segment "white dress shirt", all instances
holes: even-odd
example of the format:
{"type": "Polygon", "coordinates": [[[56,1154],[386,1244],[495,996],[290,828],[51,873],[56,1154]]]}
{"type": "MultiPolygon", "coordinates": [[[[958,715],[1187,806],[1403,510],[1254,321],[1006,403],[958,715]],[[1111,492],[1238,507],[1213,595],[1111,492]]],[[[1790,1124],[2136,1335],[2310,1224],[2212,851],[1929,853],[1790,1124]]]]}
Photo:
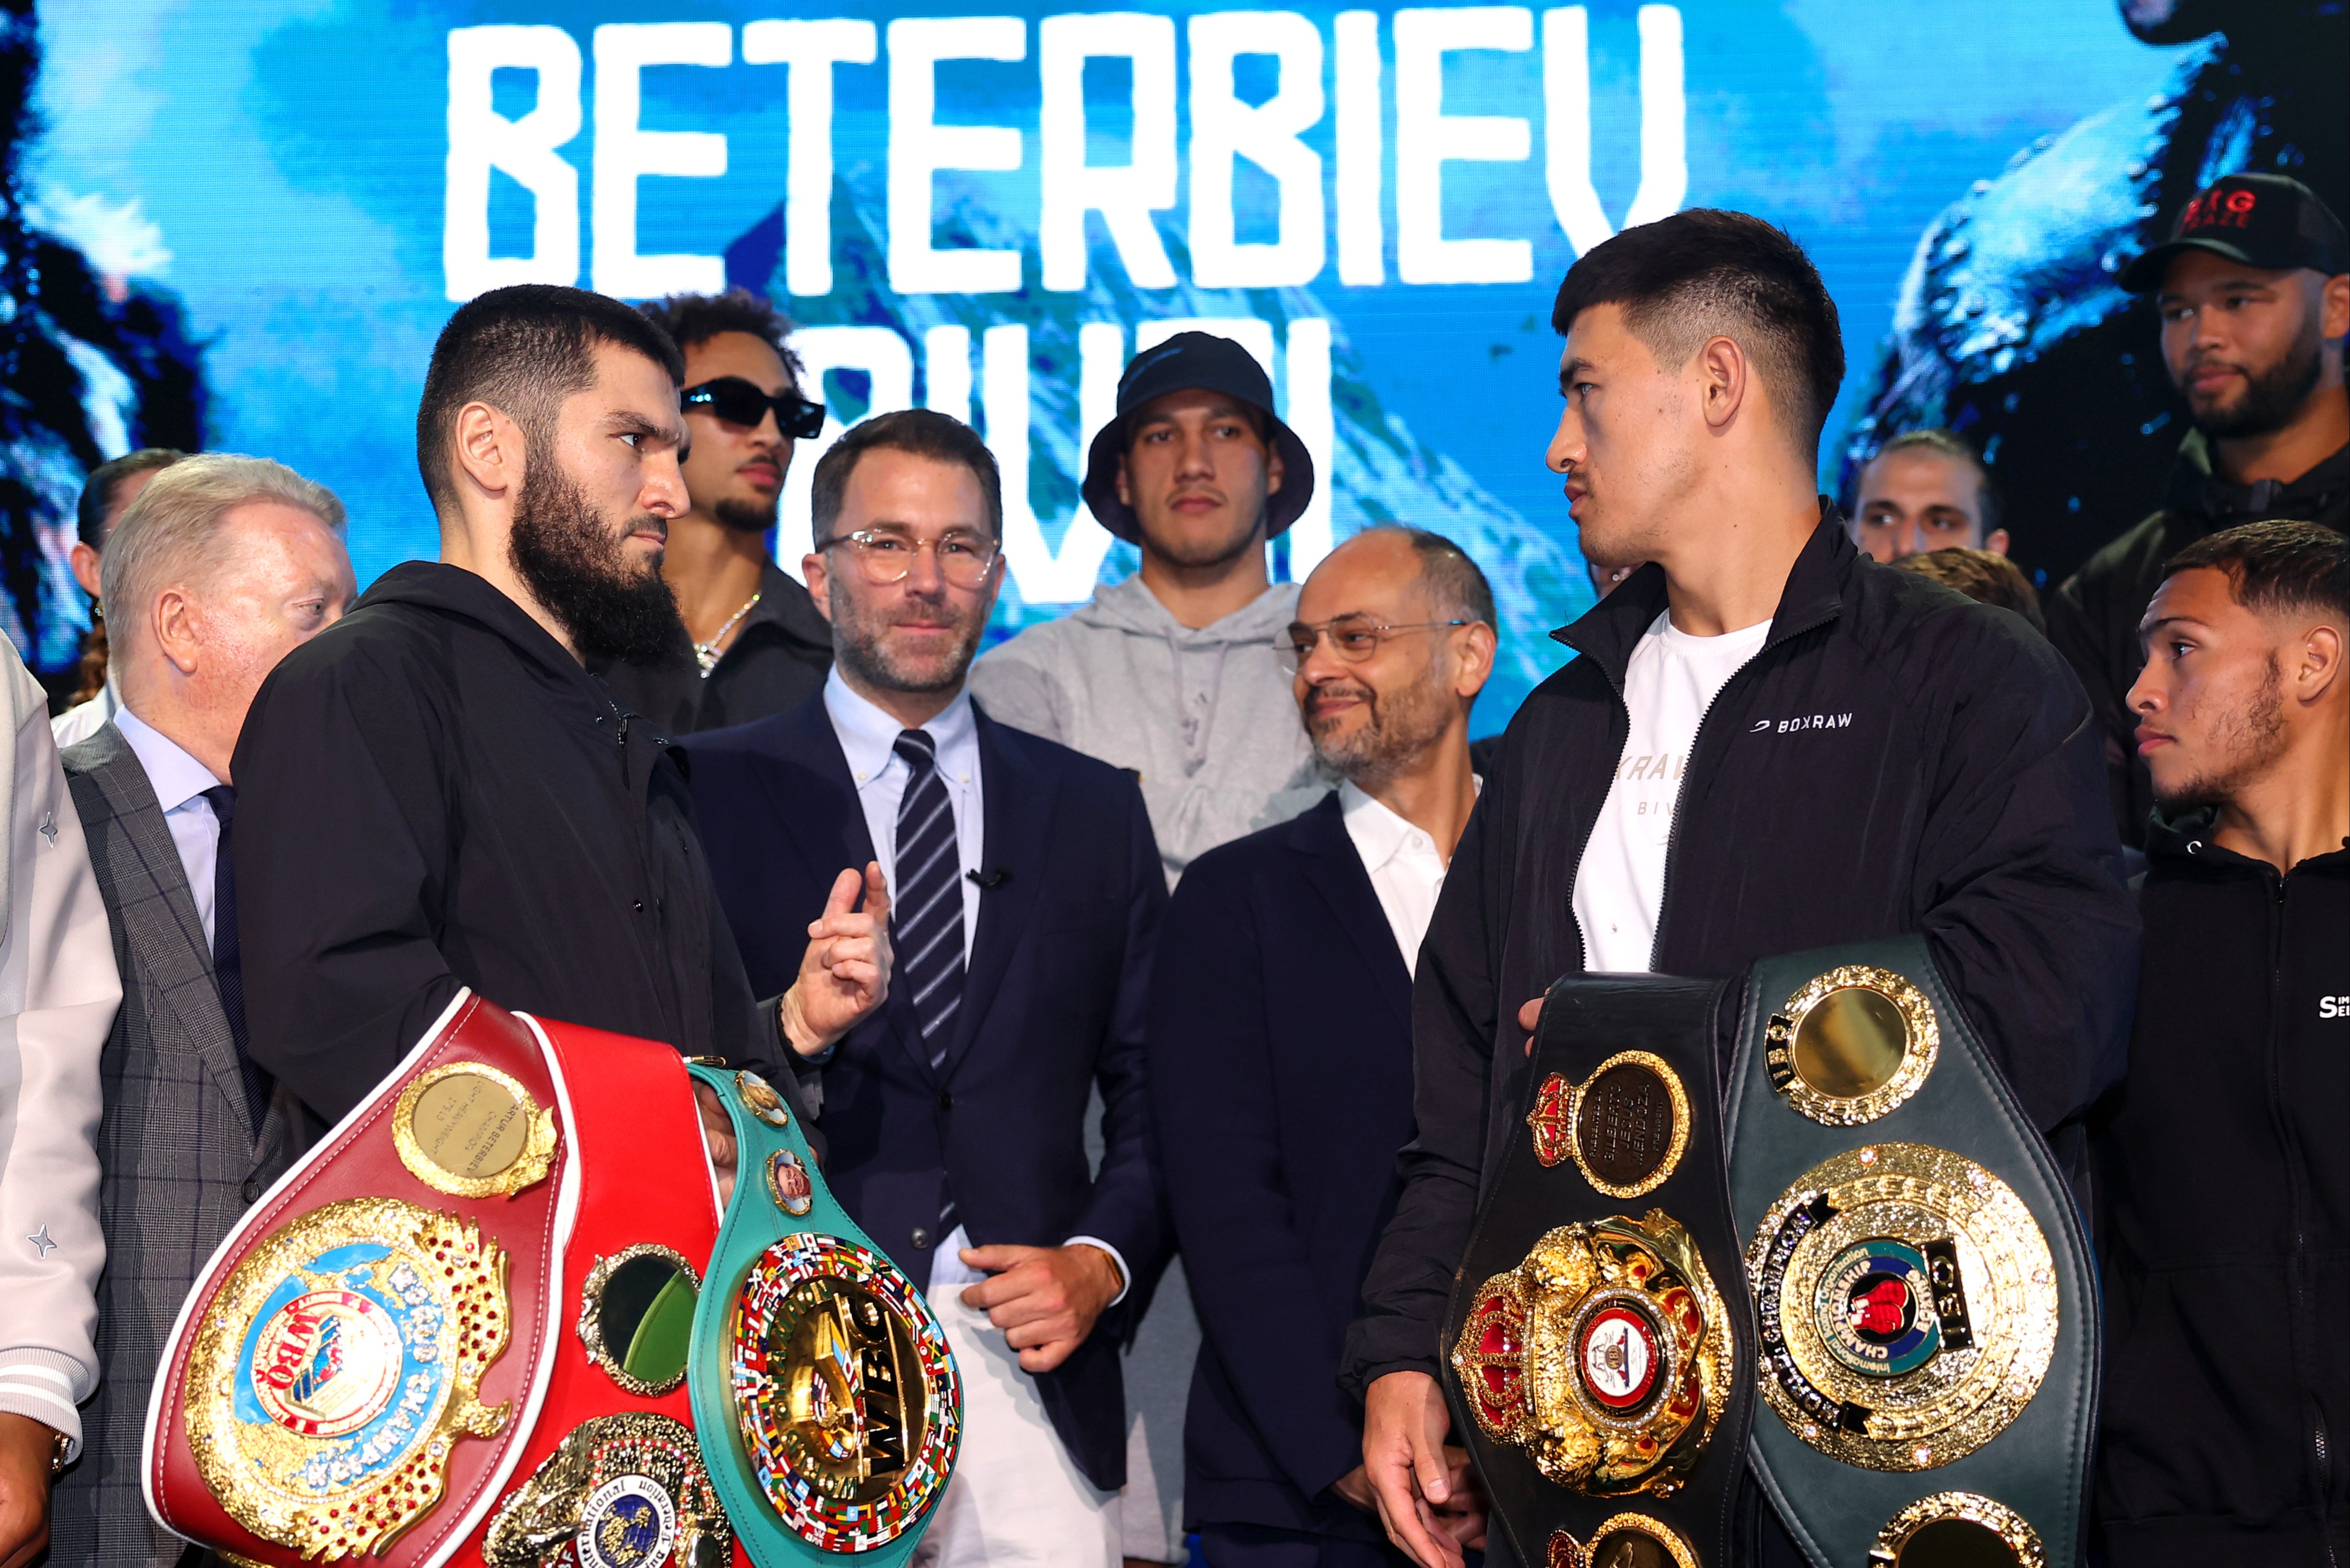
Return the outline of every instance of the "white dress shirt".
{"type": "Polygon", "coordinates": [[[137,757],[152,787],[182,864],[208,944],[214,941],[216,873],[220,825],[205,792],[222,784],[208,768],[125,706],[116,711],[115,722],[137,757]]]}
{"type": "MultiPolygon", "coordinates": [[[[1339,786],[1343,822],[1364,866],[1408,969],[1416,977],[1417,960],[1449,867],[1430,836],[1349,781],[1339,786]]],[[[1482,777],[1474,781],[1482,791],[1482,777]]]]}
{"type": "MultiPolygon", "coordinates": [[[[844,753],[884,879],[896,900],[895,839],[899,812],[912,769],[894,750],[897,738],[908,726],[849,688],[836,664],[823,689],[827,712],[844,753]]],[[[968,965],[979,915],[981,888],[969,874],[982,871],[984,822],[981,768],[972,704],[963,690],[939,713],[919,727],[934,741],[937,771],[947,790],[956,828],[963,915],[964,961],[968,965]]],[[[962,1262],[958,1251],[972,1243],[961,1225],[940,1243],[931,1272],[931,1291],[977,1282],[990,1276],[962,1262]]],[[[1121,1253],[1104,1241],[1080,1235],[1064,1244],[1090,1244],[1108,1254],[1115,1262],[1122,1283],[1111,1304],[1123,1297],[1129,1274],[1121,1253]]]]}

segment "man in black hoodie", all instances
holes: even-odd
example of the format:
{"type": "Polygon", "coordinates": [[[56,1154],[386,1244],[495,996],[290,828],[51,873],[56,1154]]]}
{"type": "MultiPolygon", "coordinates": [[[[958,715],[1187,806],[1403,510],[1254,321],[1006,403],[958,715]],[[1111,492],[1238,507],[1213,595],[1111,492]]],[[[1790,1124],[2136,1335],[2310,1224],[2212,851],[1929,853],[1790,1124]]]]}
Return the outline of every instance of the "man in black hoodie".
{"type": "MultiPolygon", "coordinates": [[[[2086,700],[2059,656],[2018,617],[1862,557],[1814,484],[1818,433],[1844,369],[1835,307],[1807,258],[1785,234],[1746,214],[1695,210],[1627,230],[1575,263],[1555,303],[1565,411],[1549,452],[1594,559],[1649,562],[1558,639],[1580,653],[1521,706],[1451,864],[1415,976],[1415,1139],[1402,1153],[1403,1190],[1365,1283],[1341,1377],[1366,1395],[1365,1465],[1391,1537],[1429,1568],[1461,1560],[1430,1526],[1429,1505],[1448,1497],[1437,1361],[1440,1322],[1478,1205],[1528,1100],[1525,1046],[1545,989],[1563,972],[1615,970],[1701,977],[1736,975],[1760,958],[1847,941],[1918,932],[2033,1121],[2044,1131],[2072,1121],[2119,1075],[2137,941],[2086,700]]],[[[1742,1560],[1800,1561],[1752,1487],[1742,1560]]]]}
{"type": "MultiPolygon", "coordinates": [[[[659,573],[667,520],[686,509],[679,351],[659,328],[620,303],[577,289],[525,285],[485,294],[456,310],[437,343],[418,415],[419,466],[442,525],[442,561],[405,563],[382,576],[338,625],[276,667],[254,701],[233,761],[240,818],[234,838],[251,1054],[331,1123],[386,1077],[463,985],[503,1005],[760,1067],[789,1096],[795,1075],[775,1065],[816,1057],[880,1002],[888,974],[887,898],[878,867],[842,871],[794,983],[778,998],[755,1002],[699,846],[686,779],[666,740],[639,724],[582,665],[583,656],[626,658],[667,646],[678,634],[677,608],[659,573]]],[[[726,1166],[732,1140],[717,1134],[712,1148],[726,1166]]]]}
{"type": "Polygon", "coordinates": [[[2094,1119],[2104,1223],[2107,1366],[2095,1500],[2096,1531],[2112,1568],[2258,1562],[2277,1568],[2335,1568],[2350,1559],[2350,1464],[2337,1448],[2350,1432],[2350,544],[2319,524],[2267,521],[2215,533],[2176,556],[2146,618],[2147,664],[2128,695],[2157,802],[2140,898],[2147,943],[2126,1080],[2094,1119]]]}
{"type": "Polygon", "coordinates": [[[2177,215],[2168,242],[2139,256],[2120,276],[2125,288],[2154,296],[2163,360],[2197,426],[2181,442],[2165,506],[2095,555],[2046,601],[2047,634],[2081,676],[2104,730],[2110,789],[2123,840],[2135,846],[2144,843],[2152,795],[2147,768],[2133,750],[2134,716],[2125,698],[2144,660],[2139,619],[2177,551],[2217,530],[2252,520],[2300,519],[2350,532],[2350,389],[2345,389],[2344,344],[2350,328],[2350,251],[2340,219],[2307,187],[2278,174],[2226,176],[2195,196],[2177,215]]]}

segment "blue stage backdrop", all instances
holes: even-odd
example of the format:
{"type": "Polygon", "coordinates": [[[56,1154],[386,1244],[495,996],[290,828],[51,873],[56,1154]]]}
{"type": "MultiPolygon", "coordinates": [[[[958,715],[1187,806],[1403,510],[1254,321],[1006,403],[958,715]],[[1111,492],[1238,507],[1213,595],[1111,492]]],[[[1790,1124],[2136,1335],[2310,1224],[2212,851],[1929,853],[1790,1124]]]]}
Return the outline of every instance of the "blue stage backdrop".
{"type": "MultiPolygon", "coordinates": [[[[2109,0],[2017,0],[1932,8],[1856,0],[1071,13],[980,5],[945,16],[730,0],[661,5],[583,0],[0,0],[16,117],[0,249],[7,327],[5,618],[43,668],[68,663],[87,613],[63,566],[81,473],[131,444],[190,441],[278,457],[345,497],[360,581],[436,545],[413,462],[412,415],[432,338],[455,300],[517,280],[576,283],[629,298],[736,284],[768,292],[800,322],[799,348],[838,421],[919,404],[972,420],[1006,474],[1008,581],[996,634],[1057,614],[1135,563],[1081,508],[1077,465],[1129,354],[1189,324],[1229,333],[1263,358],[1325,482],[1274,563],[1293,576],[1359,526],[1399,519],[1457,537],[1492,576],[1503,611],[1502,670],[1478,725],[1493,731],[1564,653],[1544,635],[1592,601],[1570,520],[1541,455],[1557,412],[1550,296],[1574,256],[1622,227],[1694,204],[1746,208],[1784,225],[1812,251],[1842,308],[1851,369],[1823,458],[1823,483],[1899,425],[1955,420],[1991,444],[2113,425],[2121,462],[2078,441],[2070,472],[2016,498],[2020,555],[2042,571],[2066,567],[2143,507],[2176,435],[2144,316],[2126,309],[2110,275],[2197,178],[2246,164],[2303,169],[2312,138],[2295,116],[2332,117],[2328,194],[2339,200],[2340,84],[2303,104],[2283,77],[2329,7],[2278,5],[2267,41],[2198,36],[2192,0],[2137,32],[2109,0]],[[2096,367],[2043,394],[2026,373],[2102,335],[2138,358],[2131,385],[2095,396],[2096,367]]],[[[778,530],[777,556],[796,571],[815,455],[803,442],[778,530]]]]}

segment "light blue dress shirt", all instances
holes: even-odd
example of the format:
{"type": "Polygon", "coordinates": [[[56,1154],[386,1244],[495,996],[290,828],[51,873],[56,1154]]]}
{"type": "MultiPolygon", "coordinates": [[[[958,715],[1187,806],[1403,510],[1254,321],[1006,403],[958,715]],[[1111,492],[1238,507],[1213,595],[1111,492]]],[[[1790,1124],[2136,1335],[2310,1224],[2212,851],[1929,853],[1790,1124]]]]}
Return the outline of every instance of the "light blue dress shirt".
{"type": "Polygon", "coordinates": [[[177,743],[145,722],[126,705],[114,713],[114,722],[138,759],[151,785],[180,859],[209,946],[213,942],[216,863],[221,826],[204,793],[224,782],[177,743]]]}

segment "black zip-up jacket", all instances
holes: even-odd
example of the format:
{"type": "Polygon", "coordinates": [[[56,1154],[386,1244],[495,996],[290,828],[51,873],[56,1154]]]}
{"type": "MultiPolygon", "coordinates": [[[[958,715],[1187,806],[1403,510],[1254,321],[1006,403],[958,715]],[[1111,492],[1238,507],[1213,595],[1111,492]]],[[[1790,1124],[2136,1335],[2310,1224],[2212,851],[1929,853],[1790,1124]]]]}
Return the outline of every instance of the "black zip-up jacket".
{"type": "Polygon", "coordinates": [[[2206,811],[2172,824],[2155,818],[2139,898],[2147,941],[2126,1078],[2091,1119],[2098,1169],[2108,1329],[2095,1526],[2112,1568],[2257,1563],[2275,1568],[2340,1568],[2350,1561],[2350,847],[2305,859],[2287,872],[2211,844],[2206,811]]]}
{"type": "MultiPolygon", "coordinates": [[[[2124,884],[2087,701],[2062,659],[2018,617],[1858,556],[1832,506],[1792,567],[1764,648],[1724,686],[1701,724],[1684,772],[1667,864],[1652,968],[1664,974],[1736,975],[1759,957],[1918,931],[2027,1111],[2043,1130],[2073,1119],[2119,1077],[2136,971],[2137,921],[2124,884]]],[[[1414,996],[1416,1137],[1400,1156],[1405,1188],[1367,1279],[1341,1376],[1356,1392],[1392,1370],[1437,1371],[1441,1314],[1482,1194],[1527,1101],[1526,1065],[1517,1009],[1584,961],[1571,901],[1576,868],[1629,733],[1621,688],[1633,646],[1666,606],[1663,569],[1649,566],[1556,637],[1581,653],[1522,705],[1455,855],[1419,961],[1414,996]]]]}
{"type": "Polygon", "coordinates": [[[2178,550],[2215,531],[2247,522],[2269,520],[2316,521],[2339,532],[2350,532],[2350,447],[2343,448],[2293,482],[2237,484],[2214,472],[2205,436],[2198,431],[2184,438],[2173,466],[2164,507],[2098,551],[2044,603],[2049,637],[2075,670],[2089,695],[2103,733],[2111,797],[2124,843],[2142,846],[2153,803],[2150,778],[2135,748],[2136,718],[2126,708],[2126,698],[2145,663],[2138,626],[2163,577],[2163,566],[2178,550]]]}
{"type": "Polygon", "coordinates": [[[233,842],[251,1054],[331,1125],[379,1085],[464,985],[504,1006],[764,1067],[786,1095],[795,1092],[772,1007],[754,1001],[693,826],[691,791],[668,742],[639,726],[561,645],[487,580],[454,566],[411,561],[383,575],[347,617],[288,655],[262,685],[233,760],[239,806],[233,842]]]}

